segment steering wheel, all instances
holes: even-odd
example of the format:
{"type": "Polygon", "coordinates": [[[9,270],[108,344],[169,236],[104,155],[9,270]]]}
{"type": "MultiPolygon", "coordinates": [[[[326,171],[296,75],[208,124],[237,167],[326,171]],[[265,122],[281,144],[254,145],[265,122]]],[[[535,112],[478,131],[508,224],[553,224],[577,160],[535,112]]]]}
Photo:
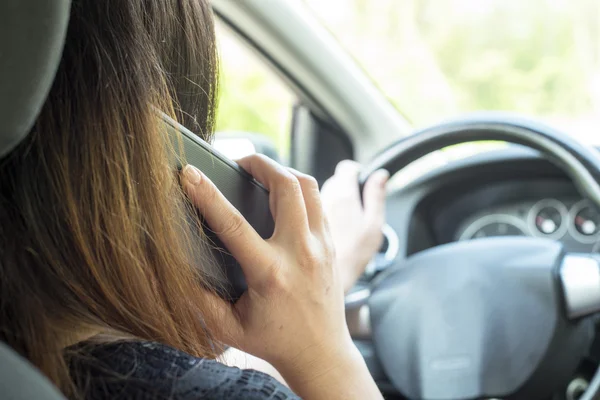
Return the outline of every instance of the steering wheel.
{"type": "MultiPolygon", "coordinates": [[[[557,241],[525,237],[502,237],[446,244],[419,253],[407,259],[399,260],[375,278],[362,302],[363,329],[372,340],[376,355],[392,384],[404,395],[412,399],[442,400],[483,398],[538,399],[550,396],[568,380],[588,350],[594,337],[594,325],[589,317],[600,310],[600,258],[591,254],[569,254],[557,241]]],[[[371,173],[383,167],[393,174],[422,156],[450,145],[483,140],[498,140],[524,145],[539,151],[568,174],[582,195],[600,207],[600,153],[553,129],[529,120],[491,114],[446,123],[423,130],[391,145],[372,160],[360,175],[361,187],[371,173]]],[[[600,387],[600,368],[598,370],[580,400],[591,400],[600,387]]]]}

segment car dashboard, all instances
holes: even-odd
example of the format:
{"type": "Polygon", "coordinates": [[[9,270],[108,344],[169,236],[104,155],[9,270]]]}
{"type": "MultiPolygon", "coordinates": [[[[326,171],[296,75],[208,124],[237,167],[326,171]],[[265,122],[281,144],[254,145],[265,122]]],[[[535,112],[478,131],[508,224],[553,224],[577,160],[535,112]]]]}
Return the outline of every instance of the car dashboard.
{"type": "Polygon", "coordinates": [[[597,208],[581,196],[570,178],[561,170],[537,152],[518,146],[509,146],[504,149],[480,154],[439,167],[404,187],[392,189],[388,197],[388,223],[397,235],[399,245],[397,259],[402,259],[425,249],[457,241],[472,240],[488,237],[513,235],[539,237],[560,241],[567,252],[600,252],[600,213],[597,208]]]}

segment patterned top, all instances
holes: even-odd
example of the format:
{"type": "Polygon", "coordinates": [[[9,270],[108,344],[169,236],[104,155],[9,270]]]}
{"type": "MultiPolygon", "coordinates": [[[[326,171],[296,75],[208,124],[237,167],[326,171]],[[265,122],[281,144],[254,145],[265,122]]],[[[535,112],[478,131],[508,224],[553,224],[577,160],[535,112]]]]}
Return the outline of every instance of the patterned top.
{"type": "Polygon", "coordinates": [[[233,367],[229,367],[214,360],[202,359],[161,344],[137,341],[126,341],[99,345],[88,345],[79,349],[78,355],[69,361],[71,372],[76,385],[86,400],[111,399],[157,400],[161,399],[180,400],[204,399],[219,400],[225,399],[238,400],[287,400],[300,399],[291,390],[269,375],[253,370],[243,370],[233,367]]]}

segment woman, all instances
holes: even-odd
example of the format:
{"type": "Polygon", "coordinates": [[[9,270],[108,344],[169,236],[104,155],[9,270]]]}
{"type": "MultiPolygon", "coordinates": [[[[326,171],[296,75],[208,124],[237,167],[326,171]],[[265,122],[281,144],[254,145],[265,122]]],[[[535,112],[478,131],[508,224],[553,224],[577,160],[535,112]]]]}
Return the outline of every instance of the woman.
{"type": "MultiPolygon", "coordinates": [[[[31,361],[70,398],[219,398],[264,399],[377,398],[381,397],[344,324],[342,272],[334,266],[334,252],[315,180],[257,155],[239,162],[269,189],[276,231],[270,240],[262,240],[201,172],[187,165],[178,179],[169,164],[172,154],[155,110],[162,109],[207,139],[212,129],[216,91],[216,52],[211,11],[207,0],[74,0],[66,44],[54,85],[28,139],[0,163],[0,339],[31,361]],[[242,265],[250,289],[234,306],[217,298],[208,245],[197,239],[202,232],[188,223],[190,205],[196,207],[242,265]],[[214,360],[223,350],[222,342],[268,361],[280,372],[292,390],[263,373],[227,367],[214,360]]],[[[381,222],[382,212],[362,213],[365,223],[381,222]]],[[[381,187],[386,178],[384,173],[369,186],[381,187]]],[[[366,194],[368,198],[381,197],[381,189],[366,194]]]]}

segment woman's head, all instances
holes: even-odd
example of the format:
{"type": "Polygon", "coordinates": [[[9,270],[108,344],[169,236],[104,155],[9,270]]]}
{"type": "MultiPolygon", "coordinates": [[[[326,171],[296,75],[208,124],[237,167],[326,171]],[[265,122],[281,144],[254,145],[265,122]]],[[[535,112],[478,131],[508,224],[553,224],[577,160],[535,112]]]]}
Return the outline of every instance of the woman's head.
{"type": "Polygon", "coordinates": [[[198,355],[212,355],[210,335],[205,328],[212,318],[199,269],[192,265],[191,234],[186,221],[185,202],[176,183],[176,174],[169,164],[170,148],[154,109],[164,110],[206,138],[212,131],[216,91],[217,60],[211,11],[207,0],[73,0],[70,23],[62,60],[52,89],[28,139],[0,162],[0,338],[28,358],[65,391],[71,388],[62,355],[63,348],[88,332],[112,330],[136,337],[160,341],[198,355]]]}

